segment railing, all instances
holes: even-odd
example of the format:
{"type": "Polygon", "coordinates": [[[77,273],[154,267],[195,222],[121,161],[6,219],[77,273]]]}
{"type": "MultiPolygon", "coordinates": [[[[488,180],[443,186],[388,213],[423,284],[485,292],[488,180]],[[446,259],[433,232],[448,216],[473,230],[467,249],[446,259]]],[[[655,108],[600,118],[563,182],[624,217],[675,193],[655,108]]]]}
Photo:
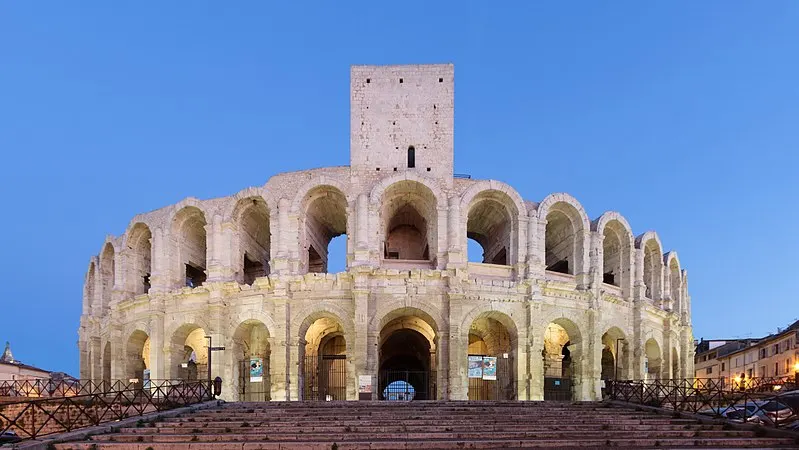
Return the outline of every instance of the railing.
{"type": "Polygon", "coordinates": [[[40,379],[30,380],[8,380],[0,381],[0,403],[3,397],[11,397],[16,398],[20,397],[37,398],[64,397],[130,389],[134,384],[124,380],[106,381],[65,379],[66,380],[40,379]]]}
{"type": "Polygon", "coordinates": [[[207,381],[150,380],[145,387],[127,387],[123,389],[68,396],[37,398],[0,403],[0,436],[10,431],[21,439],[35,438],[46,435],[71,431],[76,429],[124,419],[202,402],[212,397],[207,381]]]}
{"type": "Polygon", "coordinates": [[[744,382],[735,388],[723,379],[634,380],[622,381],[609,381],[609,397],[614,400],[696,414],[701,414],[730,421],[744,423],[752,423],[795,430],[799,429],[799,391],[795,391],[794,381],[784,378],[764,378],[758,382],[752,381],[748,388],[744,382]],[[773,386],[781,386],[778,390],[774,390],[773,386]]]}

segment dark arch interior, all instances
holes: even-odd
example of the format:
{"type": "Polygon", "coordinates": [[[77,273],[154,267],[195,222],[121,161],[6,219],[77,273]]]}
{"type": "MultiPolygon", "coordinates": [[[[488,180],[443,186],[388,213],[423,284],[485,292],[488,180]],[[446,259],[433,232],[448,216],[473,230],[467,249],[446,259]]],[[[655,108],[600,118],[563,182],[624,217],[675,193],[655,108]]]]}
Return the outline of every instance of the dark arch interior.
{"type": "Polygon", "coordinates": [[[382,399],[384,399],[384,391],[388,385],[396,381],[405,381],[414,388],[416,400],[428,400],[430,396],[427,387],[431,382],[431,348],[428,339],[418,331],[410,329],[400,329],[391,333],[380,346],[380,375],[379,392],[382,399]]]}

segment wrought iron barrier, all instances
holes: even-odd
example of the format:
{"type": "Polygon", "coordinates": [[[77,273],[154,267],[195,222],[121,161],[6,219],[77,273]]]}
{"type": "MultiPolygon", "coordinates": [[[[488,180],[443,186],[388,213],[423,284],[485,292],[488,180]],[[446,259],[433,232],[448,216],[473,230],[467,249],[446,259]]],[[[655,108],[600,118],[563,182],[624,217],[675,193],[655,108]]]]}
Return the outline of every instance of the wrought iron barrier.
{"type": "Polygon", "coordinates": [[[111,381],[84,380],[66,379],[61,380],[45,379],[33,379],[31,380],[8,380],[0,381],[0,402],[5,397],[26,397],[33,398],[74,396],[113,391],[119,391],[132,388],[136,385],[128,381],[119,380],[111,381]]]}
{"type": "Polygon", "coordinates": [[[211,398],[211,390],[206,381],[149,380],[145,386],[125,387],[123,389],[68,396],[55,396],[12,401],[0,403],[0,435],[10,431],[23,439],[34,438],[55,433],[67,432],[80,428],[142,415],[148,413],[199,403],[211,398]]]}
{"type": "Polygon", "coordinates": [[[303,400],[310,401],[323,401],[346,400],[347,381],[346,374],[346,355],[322,355],[320,356],[308,356],[305,358],[303,372],[303,400]]]}
{"type": "Polygon", "coordinates": [[[381,370],[378,375],[379,399],[393,401],[430,400],[436,400],[436,371],[396,370],[381,370]]]}
{"type": "Polygon", "coordinates": [[[790,383],[777,384],[781,379],[771,379],[760,383],[742,384],[734,386],[721,379],[671,379],[667,380],[644,380],[608,381],[609,397],[614,400],[696,414],[701,414],[737,422],[755,423],[768,426],[799,430],[799,391],[793,390],[794,385],[790,383]],[[772,386],[780,386],[777,390],[772,386]]]}

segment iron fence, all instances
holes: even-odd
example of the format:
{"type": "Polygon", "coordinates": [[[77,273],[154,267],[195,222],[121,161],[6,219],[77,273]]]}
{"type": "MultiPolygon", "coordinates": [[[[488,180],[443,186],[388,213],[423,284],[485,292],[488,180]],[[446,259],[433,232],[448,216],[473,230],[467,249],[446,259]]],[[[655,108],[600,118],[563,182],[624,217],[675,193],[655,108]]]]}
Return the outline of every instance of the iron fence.
{"type": "MultiPolygon", "coordinates": [[[[495,357],[496,365],[496,371],[492,377],[485,376],[481,374],[480,377],[468,377],[468,400],[488,400],[493,401],[512,400],[516,400],[516,384],[513,375],[513,366],[514,362],[512,358],[507,358],[502,355],[495,357]]],[[[488,355],[469,355],[482,357],[488,355]]]]}
{"type": "Polygon", "coordinates": [[[0,403],[0,435],[9,432],[13,432],[22,439],[35,438],[46,435],[71,431],[80,428],[142,415],[148,413],[166,410],[201,402],[211,398],[211,390],[206,381],[150,380],[143,386],[125,386],[121,389],[68,396],[55,396],[12,401],[0,403]]]}
{"type": "Polygon", "coordinates": [[[790,383],[777,384],[781,381],[791,380],[774,378],[757,383],[733,385],[720,379],[687,379],[607,381],[609,388],[609,397],[614,400],[696,414],[700,414],[732,421],[799,430],[799,391],[793,390],[794,385],[790,383]],[[772,386],[780,386],[777,390],[772,386]]]}
{"type": "Polygon", "coordinates": [[[35,379],[33,380],[8,380],[0,381],[0,397],[19,397],[36,398],[63,397],[124,390],[134,387],[134,383],[122,380],[106,381],[66,379],[61,380],[45,379],[35,379]]]}
{"type": "Polygon", "coordinates": [[[394,370],[381,370],[378,375],[379,397],[382,400],[404,401],[419,400],[435,400],[437,392],[436,385],[436,371],[394,370]]]}
{"type": "Polygon", "coordinates": [[[304,361],[303,380],[303,400],[310,401],[323,401],[346,400],[347,379],[346,378],[346,355],[323,355],[321,356],[307,356],[304,361]]]}
{"type": "Polygon", "coordinates": [[[261,359],[261,367],[253,367],[253,360],[248,358],[244,360],[239,360],[239,383],[238,387],[239,401],[267,401],[271,400],[271,392],[270,373],[269,358],[261,359]]]}

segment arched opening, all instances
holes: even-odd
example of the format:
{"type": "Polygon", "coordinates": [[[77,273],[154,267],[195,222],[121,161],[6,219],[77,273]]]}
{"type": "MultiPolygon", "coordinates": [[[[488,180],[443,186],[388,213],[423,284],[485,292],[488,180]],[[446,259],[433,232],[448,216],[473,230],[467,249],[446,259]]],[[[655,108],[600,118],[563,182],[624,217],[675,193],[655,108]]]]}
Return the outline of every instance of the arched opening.
{"type": "Polygon", "coordinates": [[[381,221],[383,256],[385,260],[423,261],[434,261],[437,250],[437,219],[436,200],[431,190],[419,182],[405,180],[394,184],[387,188],[382,199],[381,221]]]}
{"type": "Polygon", "coordinates": [[[680,373],[680,361],[679,354],[677,348],[672,348],[671,361],[672,374],[671,375],[672,380],[677,380],[681,378],[680,373]]]}
{"type": "Polygon", "coordinates": [[[579,360],[576,354],[580,338],[579,333],[575,325],[566,319],[559,319],[548,324],[544,338],[544,347],[542,352],[544,371],[544,400],[569,401],[576,397],[579,379],[579,365],[574,362],[579,360]]]}
{"type": "Polygon", "coordinates": [[[106,342],[103,350],[102,361],[102,380],[104,387],[103,392],[109,391],[111,387],[111,361],[112,355],[110,342],[106,342]]]}
{"type": "Polygon", "coordinates": [[[237,374],[234,379],[234,386],[237,390],[239,401],[266,401],[271,400],[270,355],[269,332],[265,325],[257,320],[246,320],[237,327],[233,336],[233,348],[234,362],[237,374]]]}
{"type": "Polygon", "coordinates": [[[645,344],[645,378],[648,380],[657,380],[661,378],[661,350],[659,345],[654,338],[649,338],[645,344]]]}
{"type": "Polygon", "coordinates": [[[100,311],[99,306],[97,303],[97,299],[95,294],[96,282],[96,267],[94,261],[89,264],[89,269],[86,276],[84,290],[84,314],[91,314],[99,317],[100,311]]]}
{"type": "Polygon", "coordinates": [[[494,316],[487,314],[475,319],[469,329],[468,346],[468,400],[515,400],[517,396],[517,381],[516,366],[517,334],[514,326],[507,316],[494,316]],[[496,317],[504,319],[501,323],[496,317]],[[507,327],[503,322],[508,323],[507,327]]]}
{"type": "Polygon", "coordinates": [[[139,386],[143,386],[144,381],[149,379],[150,359],[150,339],[147,333],[140,330],[135,330],[129,337],[126,344],[126,358],[125,363],[126,379],[134,379],[138,380],[139,386]]]}
{"type": "Polygon", "coordinates": [[[300,386],[303,393],[303,399],[313,401],[326,401],[347,400],[346,342],[343,328],[339,321],[331,317],[320,317],[312,322],[303,335],[304,339],[300,348],[301,377],[300,386]]]}
{"type": "Polygon", "coordinates": [[[409,146],[407,154],[407,164],[408,168],[415,168],[415,150],[414,146],[409,146]]]}
{"type": "Polygon", "coordinates": [[[662,269],[662,259],[660,247],[655,239],[648,239],[644,245],[644,268],[643,272],[645,288],[645,297],[651,300],[659,300],[661,291],[662,269]]]}
{"type": "Polygon", "coordinates": [[[239,248],[237,266],[241,268],[238,274],[238,280],[243,284],[252,285],[256,278],[263,277],[270,274],[270,257],[271,235],[269,210],[265,201],[259,197],[241,199],[238,208],[240,212],[237,216],[238,228],[238,242],[239,248]]]}
{"type": "Polygon", "coordinates": [[[566,274],[576,274],[582,264],[581,252],[583,243],[582,234],[582,223],[579,218],[579,214],[575,208],[566,202],[558,202],[553,205],[548,212],[546,218],[545,241],[545,260],[546,270],[566,274]]]}
{"type": "Polygon", "coordinates": [[[203,380],[207,378],[208,363],[207,358],[207,343],[205,330],[199,326],[194,324],[184,324],[177,329],[173,334],[170,343],[171,347],[170,356],[171,354],[170,368],[171,378],[179,379],[189,381],[203,380]]]}
{"type": "Polygon", "coordinates": [[[670,291],[671,305],[669,305],[669,309],[676,309],[677,313],[682,313],[681,282],[681,272],[677,258],[672,258],[669,263],[670,279],[670,291]]]}
{"type": "Polygon", "coordinates": [[[115,267],[115,263],[114,259],[115,255],[114,249],[112,243],[106,243],[101,254],[100,259],[101,285],[101,310],[103,315],[108,311],[112,296],[112,292],[114,287],[115,267]]]}
{"type": "Polygon", "coordinates": [[[183,280],[182,286],[193,287],[201,286],[207,278],[206,248],[207,242],[205,228],[207,224],[204,214],[198,207],[185,207],[176,215],[173,226],[173,231],[177,237],[178,251],[178,266],[176,270],[183,280]]]}
{"type": "Polygon", "coordinates": [[[618,327],[612,327],[602,335],[601,340],[602,344],[601,367],[601,378],[602,396],[604,397],[611,381],[627,379],[629,352],[628,343],[624,334],[618,327]]]}
{"type": "Polygon", "coordinates": [[[435,329],[429,322],[408,310],[408,315],[401,315],[390,320],[382,327],[379,337],[379,364],[378,389],[379,399],[393,401],[432,400],[436,399],[436,346],[437,338],[435,329]]]}
{"type": "MultiPolygon", "coordinates": [[[[474,198],[469,207],[467,219],[467,238],[473,240],[479,244],[482,249],[482,255],[468,255],[470,262],[477,262],[502,265],[512,265],[513,243],[515,236],[514,218],[518,216],[517,209],[508,195],[501,191],[489,190],[481,192],[474,198]]],[[[473,247],[467,245],[467,252],[473,247]]]]}
{"type": "Polygon", "coordinates": [[[337,267],[346,266],[346,248],[343,261],[331,261],[331,241],[343,235],[346,247],[347,219],[347,201],[345,195],[335,187],[325,185],[314,188],[308,194],[303,203],[304,207],[303,226],[305,231],[301,245],[306,256],[305,265],[309,273],[329,273],[331,266],[337,267]]]}
{"type": "Polygon", "coordinates": [[[631,273],[631,238],[625,226],[617,220],[611,220],[605,226],[603,232],[603,283],[610,285],[624,288],[628,287],[631,273]]]}
{"type": "Polygon", "coordinates": [[[145,224],[137,223],[132,229],[128,239],[128,247],[132,253],[131,270],[131,281],[130,288],[134,295],[138,295],[148,293],[151,286],[150,282],[152,258],[152,234],[149,228],[145,224]]]}

